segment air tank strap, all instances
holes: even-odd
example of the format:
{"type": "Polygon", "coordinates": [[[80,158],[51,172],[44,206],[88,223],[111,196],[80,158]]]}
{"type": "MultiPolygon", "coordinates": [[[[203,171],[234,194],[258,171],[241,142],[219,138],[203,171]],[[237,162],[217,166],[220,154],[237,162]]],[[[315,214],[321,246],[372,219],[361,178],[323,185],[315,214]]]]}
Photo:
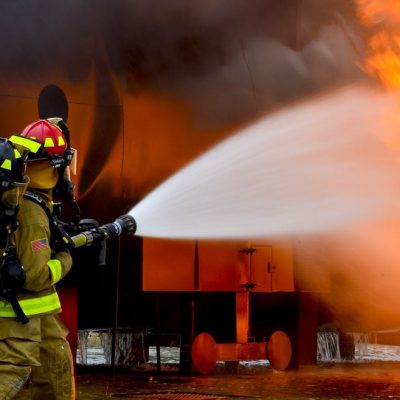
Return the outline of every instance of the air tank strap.
{"type": "Polygon", "coordinates": [[[48,217],[51,236],[53,240],[57,237],[58,223],[56,218],[51,212],[44,199],[35,193],[30,191],[26,191],[24,195],[24,199],[29,200],[39,205],[43,209],[47,216],[48,217]]]}

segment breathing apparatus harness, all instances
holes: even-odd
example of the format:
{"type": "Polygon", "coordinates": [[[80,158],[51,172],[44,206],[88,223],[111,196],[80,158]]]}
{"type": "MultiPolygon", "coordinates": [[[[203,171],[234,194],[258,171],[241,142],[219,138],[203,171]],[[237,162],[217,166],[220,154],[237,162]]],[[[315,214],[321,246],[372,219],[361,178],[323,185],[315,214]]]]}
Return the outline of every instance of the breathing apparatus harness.
{"type": "MultiPolygon", "coordinates": [[[[0,258],[0,297],[10,303],[18,319],[23,325],[30,321],[22,309],[17,299],[16,293],[23,291],[23,286],[26,280],[26,276],[24,268],[21,264],[16,255],[16,251],[15,246],[11,244],[11,234],[14,229],[7,228],[7,225],[2,233],[2,248],[4,244],[4,249],[0,258]]],[[[15,229],[17,225],[15,222],[15,229]]]]}
{"type": "MultiPolygon", "coordinates": [[[[51,236],[51,241],[50,245],[54,244],[52,242],[57,235],[58,224],[57,217],[52,213],[51,212],[43,198],[37,194],[29,190],[27,190],[24,194],[23,196],[24,200],[28,200],[33,202],[39,205],[43,209],[47,216],[48,217],[51,236]]],[[[53,248],[53,246],[50,247],[53,248]]]]}

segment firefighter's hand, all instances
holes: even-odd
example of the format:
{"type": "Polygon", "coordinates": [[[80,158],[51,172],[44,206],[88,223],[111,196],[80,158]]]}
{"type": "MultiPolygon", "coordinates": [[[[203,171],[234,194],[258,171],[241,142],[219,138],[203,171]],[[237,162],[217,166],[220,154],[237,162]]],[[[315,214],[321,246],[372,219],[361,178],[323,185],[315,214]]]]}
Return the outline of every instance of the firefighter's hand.
{"type": "Polygon", "coordinates": [[[2,278],[4,287],[8,288],[7,289],[15,292],[20,290],[23,286],[25,282],[26,278],[25,271],[23,267],[20,263],[17,257],[13,255],[5,255],[4,265],[1,271],[2,278]]]}
{"type": "Polygon", "coordinates": [[[53,255],[54,255],[60,252],[65,252],[69,254],[70,254],[70,245],[66,243],[62,240],[57,240],[55,244],[53,245],[52,250],[53,255]]]}

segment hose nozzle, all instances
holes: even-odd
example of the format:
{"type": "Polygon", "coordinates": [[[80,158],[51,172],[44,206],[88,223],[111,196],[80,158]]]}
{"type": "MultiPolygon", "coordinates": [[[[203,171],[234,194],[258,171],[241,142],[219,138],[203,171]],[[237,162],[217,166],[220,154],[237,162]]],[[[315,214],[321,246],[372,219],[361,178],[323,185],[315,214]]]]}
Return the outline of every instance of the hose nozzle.
{"type": "Polygon", "coordinates": [[[133,234],[136,232],[137,226],[135,219],[130,215],[126,214],[121,216],[117,218],[114,222],[100,226],[99,228],[104,234],[106,238],[111,238],[120,236],[123,233],[129,234],[133,234]]]}

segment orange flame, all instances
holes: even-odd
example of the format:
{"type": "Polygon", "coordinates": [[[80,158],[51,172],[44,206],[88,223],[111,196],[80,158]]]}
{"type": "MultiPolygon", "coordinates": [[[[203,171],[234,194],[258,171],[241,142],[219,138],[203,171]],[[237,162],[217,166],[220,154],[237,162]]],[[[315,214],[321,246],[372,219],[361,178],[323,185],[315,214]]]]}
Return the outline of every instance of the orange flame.
{"type": "Polygon", "coordinates": [[[400,18],[400,5],[398,0],[354,0],[358,8],[357,11],[358,16],[362,23],[368,26],[374,25],[384,20],[390,19],[391,20],[395,20],[400,18]]]}
{"type": "Polygon", "coordinates": [[[371,38],[369,44],[370,50],[370,54],[367,58],[365,68],[366,72],[372,75],[376,75],[383,85],[387,88],[400,88],[400,36],[393,36],[387,32],[379,32],[371,38]]]}
{"type": "Polygon", "coordinates": [[[389,88],[400,88],[400,28],[398,28],[400,21],[400,2],[396,0],[356,0],[358,17],[362,24],[372,29],[373,33],[368,43],[368,48],[364,68],[367,73],[378,78],[384,87],[389,88]]]}

